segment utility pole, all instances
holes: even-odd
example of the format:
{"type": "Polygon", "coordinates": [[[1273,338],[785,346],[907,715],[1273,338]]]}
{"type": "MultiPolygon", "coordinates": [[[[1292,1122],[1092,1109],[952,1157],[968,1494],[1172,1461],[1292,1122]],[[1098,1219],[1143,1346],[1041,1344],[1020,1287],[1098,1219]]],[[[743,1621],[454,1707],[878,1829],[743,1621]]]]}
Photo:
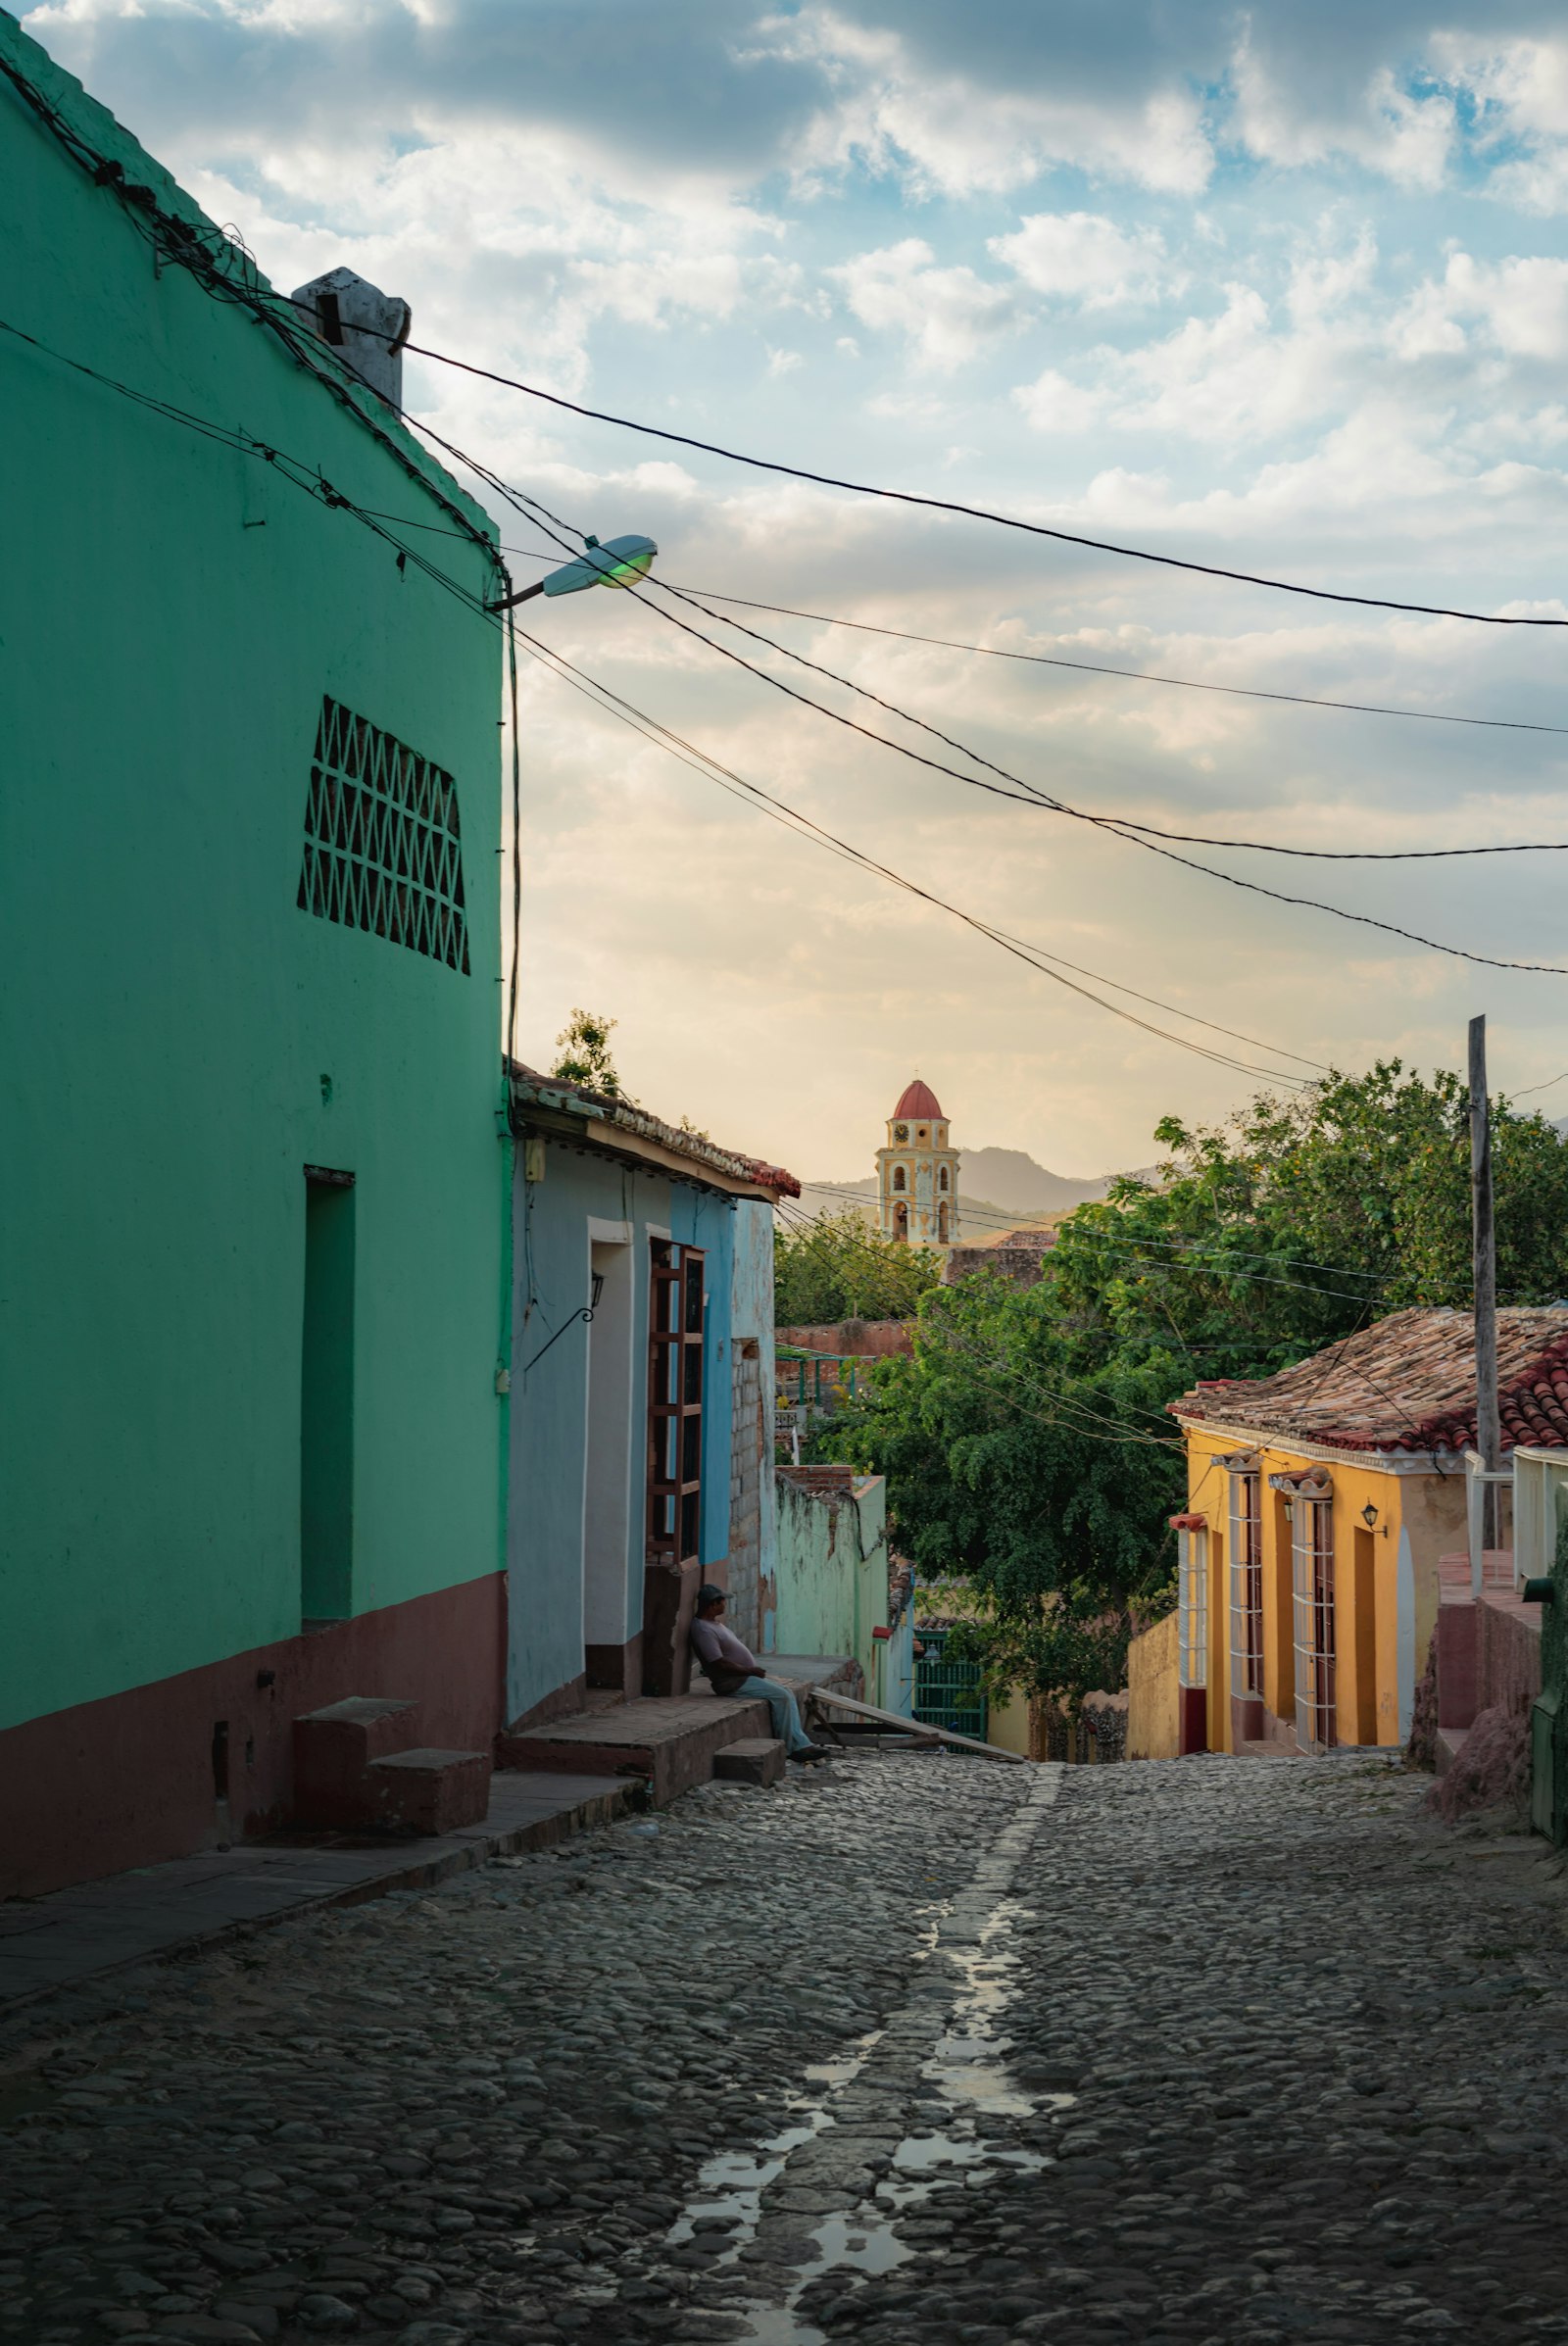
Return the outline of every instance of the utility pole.
{"type": "MultiPolygon", "coordinates": [[[[1498,1410],[1495,1301],[1495,1259],[1493,1175],[1486,1058],[1486,1018],[1480,1014],[1469,1021],[1469,1100],[1473,1246],[1473,1282],[1477,1397],[1477,1448],[1488,1474],[1497,1473],[1501,1463],[1500,1425],[1498,1410]]],[[[1483,1482],[1482,1548],[1498,1545],[1497,1485],[1483,1482]]]]}

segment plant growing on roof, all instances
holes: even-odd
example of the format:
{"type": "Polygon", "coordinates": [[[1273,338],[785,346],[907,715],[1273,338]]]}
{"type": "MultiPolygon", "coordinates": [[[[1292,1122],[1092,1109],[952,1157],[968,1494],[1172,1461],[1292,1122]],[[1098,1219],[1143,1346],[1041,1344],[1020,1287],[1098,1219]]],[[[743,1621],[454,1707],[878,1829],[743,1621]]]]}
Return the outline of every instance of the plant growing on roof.
{"type": "Polygon", "coordinates": [[[624,1098],[611,1051],[610,1037],[618,1020],[574,1007],[566,1027],[557,1038],[558,1056],[550,1072],[559,1079],[578,1085],[612,1099],[624,1098]]]}

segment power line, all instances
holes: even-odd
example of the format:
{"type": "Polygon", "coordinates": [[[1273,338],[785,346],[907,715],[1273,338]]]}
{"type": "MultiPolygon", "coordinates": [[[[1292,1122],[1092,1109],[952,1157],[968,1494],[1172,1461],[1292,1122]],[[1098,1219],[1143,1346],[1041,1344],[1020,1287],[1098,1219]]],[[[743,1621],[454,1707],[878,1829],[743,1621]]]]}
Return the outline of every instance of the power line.
{"type": "MultiPolygon", "coordinates": [[[[1303,1294],[1362,1301],[1365,1295],[1234,1268],[1236,1261],[1262,1261],[1322,1270],[1330,1276],[1371,1278],[1377,1275],[1345,1266],[1322,1265],[1309,1260],[1250,1251],[1227,1257],[1204,1257],[1194,1243],[1141,1236],[1125,1239],[1098,1228],[1081,1233],[1086,1247],[1102,1246],[1118,1253],[1135,1255],[1152,1271],[1178,1270],[1206,1274],[1213,1278],[1293,1289],[1303,1294]],[[1161,1248],[1176,1259],[1165,1259],[1145,1250],[1161,1248]]],[[[1014,1219],[999,1220],[971,1211],[962,1211],[959,1220],[1004,1229],[1026,1228],[1014,1219]]],[[[807,1184],[809,1188],[845,1197],[861,1196],[824,1184],[807,1184]]],[[[1055,1255],[1056,1247],[1043,1246],[1041,1250],[1055,1255]]],[[[1069,1267],[1066,1254],[1057,1258],[1063,1267],[1069,1267]]]]}
{"type": "MultiPolygon", "coordinates": [[[[240,430],[216,423],[156,395],[142,392],[92,367],[59,352],[0,318],[0,328],[60,364],[173,422],[276,468],[295,485],[328,508],[348,512],[397,552],[400,564],[410,562],[500,633],[504,631],[499,617],[479,599],[415,550],[404,545],[369,510],[360,507],[318,472],[313,473],[303,463],[240,430]]],[[[680,745],[676,754],[689,753],[682,761],[704,760],[694,768],[711,780],[723,773],[726,783],[750,794],[788,826],[815,833],[848,860],[874,871],[939,906],[1003,945],[1004,949],[1057,982],[1141,1028],[1221,1064],[1273,1081],[1294,1081],[1271,1069],[1250,1066],[1224,1053],[1217,1053],[1137,1018],[1063,978],[1042,960],[1035,960],[1033,952],[915,886],[833,836],[753,785],[722,768],[679,735],[675,735],[593,679],[582,676],[578,689],[586,687],[598,706],[607,708],[652,739],[662,737],[661,746],[680,745]]],[[[574,680],[581,674],[551,648],[518,632],[516,639],[526,644],[535,658],[558,663],[574,680]]],[[[514,932],[512,983],[508,1006],[509,1026],[514,1023],[518,940],[514,932]]],[[[495,549],[475,532],[472,541],[495,561],[495,549]]],[[[517,875],[514,869],[514,921],[519,920],[517,875]]],[[[515,800],[517,752],[514,742],[514,783],[515,800]]]]}
{"type": "Polygon", "coordinates": [[[906,878],[725,766],[579,669],[549,647],[519,630],[518,640],[573,687],[709,779],[797,832],[808,835],[861,870],[869,871],[962,922],[1034,969],[1126,1022],[1215,1063],[1298,1090],[1307,1088],[1299,1080],[1276,1070],[1251,1065],[1152,1024],[1065,978],[998,929],[906,878]]]}
{"type": "MultiPolygon", "coordinates": [[[[1097,816],[1051,798],[1010,774],[1005,777],[1032,801],[1048,804],[1053,809],[1098,827],[1190,869],[1273,902],[1322,911],[1355,925],[1363,925],[1473,964],[1535,974],[1568,975],[1568,967],[1516,960],[1480,953],[1466,948],[1438,941],[1397,924],[1318,900],[1303,898],[1202,863],[1149,835],[1152,827],[1134,823],[1131,819],[1097,816]]],[[[888,738],[802,693],[652,602],[628,581],[621,588],[662,618],[774,687],[788,697],[817,710],[839,724],[933,771],[999,796],[1014,797],[1013,790],[1004,791],[888,738]]],[[[571,527],[523,492],[514,490],[465,452],[421,424],[431,438],[504,497],[522,508],[530,507],[564,529],[571,527]]],[[[956,745],[976,763],[991,764],[977,754],[956,745]]],[[[901,710],[907,720],[932,733],[936,729],[901,710]]],[[[1291,850],[1282,852],[1304,855],[1313,851],[1291,850]]],[[[1259,843],[1232,843],[1255,847],[1259,843]]]]}
{"type": "MultiPolygon", "coordinates": [[[[1123,834],[1130,832],[1177,842],[1318,860],[1354,861],[1405,861],[1568,850],[1568,842],[1537,842],[1467,848],[1386,851],[1328,851],[1261,841],[1178,832],[1122,814],[1097,814],[1074,806],[1010,772],[889,699],[722,613],[712,611],[687,592],[656,578],[649,583],[757,642],[870,701],[939,740],[1056,812],[1123,834]]],[[[697,638],[732,660],[738,657],[693,628],[697,638]]],[[[777,679],[742,660],[749,670],[788,692],[777,679]]],[[[869,735],[906,756],[913,754],[880,736],[869,735]]],[[[832,715],[816,702],[807,704],[832,715]]],[[[981,787],[972,777],[956,777],[981,787]]]]}
{"type": "Polygon", "coordinates": [[[1320,588],[1098,539],[956,501],[854,481],[775,460],[757,457],[692,436],[581,405],[559,395],[427,347],[403,342],[404,350],[590,419],[710,454],[742,465],[865,496],[979,520],[1031,535],[1165,567],[1334,603],[1507,627],[1565,627],[1568,618],[1492,614],[1320,588]]]}
{"type": "Polygon", "coordinates": [[[968,643],[849,618],[839,614],[825,614],[693,587],[683,591],[694,597],[706,595],[709,600],[888,638],[956,651],[977,657],[1259,701],[1472,727],[1568,736],[1568,726],[1344,701],[1328,697],[1244,687],[968,643]]]}

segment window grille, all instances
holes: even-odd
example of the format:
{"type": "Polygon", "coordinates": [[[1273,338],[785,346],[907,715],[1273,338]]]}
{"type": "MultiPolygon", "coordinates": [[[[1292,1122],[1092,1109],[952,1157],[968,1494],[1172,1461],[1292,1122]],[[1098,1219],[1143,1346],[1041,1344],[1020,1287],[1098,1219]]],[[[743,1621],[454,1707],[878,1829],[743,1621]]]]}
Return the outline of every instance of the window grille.
{"type": "Polygon", "coordinates": [[[979,1664],[946,1655],[947,1632],[916,1625],[915,1635],[922,1651],[916,1661],[911,1716],[919,1723],[985,1739],[988,1707],[979,1664]]]}
{"type": "Polygon", "coordinates": [[[1206,1686],[1207,1634],[1207,1531],[1178,1531],[1179,1685],[1200,1689],[1206,1686]]]}
{"type": "Polygon", "coordinates": [[[1292,1505],[1296,1733],[1301,1750],[1326,1750],[1337,1743],[1334,1564],[1332,1500],[1296,1497],[1292,1505]]]}
{"type": "Polygon", "coordinates": [[[1263,1698],[1263,1660],[1262,1569],[1260,1477],[1256,1471],[1230,1474],[1231,1619],[1231,1691],[1235,1698],[1263,1698]]]}
{"type": "Polygon", "coordinates": [[[704,1381],[705,1255],[703,1250],[657,1239],[651,1242],[648,1511],[646,1563],[677,1565],[698,1558],[700,1551],[704,1381]]]}
{"type": "Polygon", "coordinates": [[[451,775],[330,698],[323,698],[312,769],[297,904],[315,916],[368,931],[468,975],[470,969],[456,787],[451,775]]]}

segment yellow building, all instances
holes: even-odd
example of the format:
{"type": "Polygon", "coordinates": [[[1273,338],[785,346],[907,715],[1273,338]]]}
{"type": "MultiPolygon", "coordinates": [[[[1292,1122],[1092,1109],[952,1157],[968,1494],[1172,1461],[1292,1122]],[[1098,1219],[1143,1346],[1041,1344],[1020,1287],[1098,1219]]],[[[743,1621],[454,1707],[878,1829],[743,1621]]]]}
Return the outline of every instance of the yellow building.
{"type": "MultiPolygon", "coordinates": [[[[1473,1321],[1450,1309],[1401,1311],[1268,1380],[1202,1383],[1170,1406],[1187,1435],[1188,1504],[1178,1517],[1178,1748],[1321,1750],[1338,1745],[1398,1745],[1408,1735],[1414,1691],[1437,1620],[1441,1557],[1467,1547],[1465,1452],[1476,1442],[1473,1321]]],[[[1505,1449],[1517,1442],[1560,1442],[1568,1385],[1568,1308],[1498,1311],[1498,1385],[1505,1449]]],[[[1155,1724],[1139,1718],[1136,1670],[1129,1750],[1161,1740],[1155,1724]]]]}

